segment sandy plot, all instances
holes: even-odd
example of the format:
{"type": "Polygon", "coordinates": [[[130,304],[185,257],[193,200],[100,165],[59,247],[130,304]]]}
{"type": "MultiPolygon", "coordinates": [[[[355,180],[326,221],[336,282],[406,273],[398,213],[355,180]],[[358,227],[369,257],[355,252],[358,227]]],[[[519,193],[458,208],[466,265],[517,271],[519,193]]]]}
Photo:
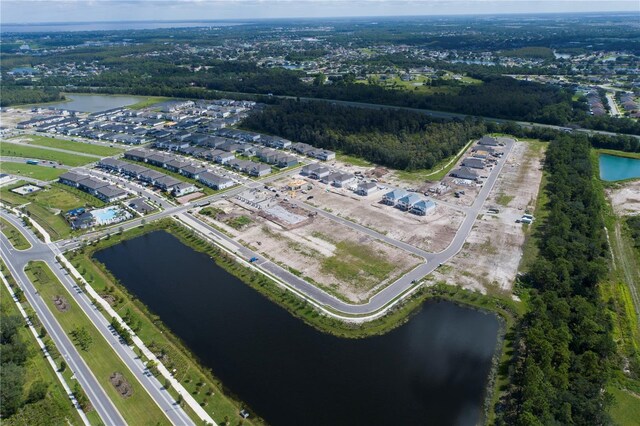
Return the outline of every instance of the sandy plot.
{"type": "Polygon", "coordinates": [[[420,263],[420,259],[404,251],[321,216],[313,216],[301,226],[287,230],[253,211],[229,201],[215,202],[212,207],[222,210],[221,218],[236,215],[245,215],[251,219],[251,223],[239,230],[232,228],[223,222],[209,217],[202,216],[241,243],[282,266],[288,267],[290,271],[331,292],[353,302],[363,302],[380,289],[389,284],[420,263]]]}
{"type": "MultiPolygon", "coordinates": [[[[430,252],[438,252],[444,250],[451,242],[464,218],[463,213],[445,205],[437,205],[436,209],[425,216],[416,215],[385,204],[381,202],[383,195],[391,189],[378,191],[368,196],[359,196],[348,190],[334,187],[310,180],[314,187],[300,198],[304,200],[310,196],[314,196],[307,203],[369,228],[379,233],[430,252]]],[[[431,197],[422,196],[426,199],[431,197]]]]}
{"type": "Polygon", "coordinates": [[[481,291],[510,291],[519,268],[525,236],[522,224],[514,222],[526,211],[534,212],[535,204],[542,176],[541,161],[543,153],[540,146],[518,141],[514,146],[506,164],[480,214],[468,239],[460,253],[450,260],[447,265],[434,273],[434,278],[481,291]],[[486,211],[490,208],[498,208],[499,214],[491,214],[486,211]]]}
{"type": "Polygon", "coordinates": [[[0,120],[2,121],[2,125],[9,128],[15,128],[18,123],[29,119],[35,116],[27,110],[8,107],[0,113],[0,120]]]}
{"type": "Polygon", "coordinates": [[[612,204],[615,212],[619,215],[633,215],[640,214],[640,180],[636,180],[619,184],[614,188],[607,188],[606,193],[612,204]]]}

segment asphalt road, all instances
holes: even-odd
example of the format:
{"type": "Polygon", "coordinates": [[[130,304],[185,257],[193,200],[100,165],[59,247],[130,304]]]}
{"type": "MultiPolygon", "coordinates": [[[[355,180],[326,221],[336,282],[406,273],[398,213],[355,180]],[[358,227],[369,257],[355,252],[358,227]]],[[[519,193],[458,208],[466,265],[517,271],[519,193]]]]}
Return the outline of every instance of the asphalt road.
{"type": "MultiPolygon", "coordinates": [[[[84,292],[58,263],[55,258],[60,252],[54,244],[49,245],[40,241],[21,221],[11,214],[3,213],[3,217],[20,230],[32,245],[32,249],[21,251],[11,251],[3,243],[10,244],[3,239],[2,251],[5,262],[9,264],[23,283],[29,283],[23,270],[29,261],[40,260],[45,261],[54,273],[105,339],[118,355],[164,413],[173,425],[194,425],[192,421],[163,386],[146,368],[132,348],[120,341],[120,337],[110,330],[110,323],[93,304],[84,292]]],[[[116,425],[125,424],[116,418],[114,422],[107,423],[116,425]]],[[[33,292],[32,297],[36,298],[35,289],[30,282],[33,292]]],[[[44,306],[41,299],[38,295],[36,300],[44,306]]],[[[104,399],[98,399],[98,403],[105,403],[104,399]]],[[[60,330],[61,334],[65,334],[60,330]]]]}
{"type": "MultiPolygon", "coordinates": [[[[41,322],[78,382],[86,394],[92,405],[104,423],[108,425],[122,425],[126,423],[78,352],[75,346],[64,332],[24,272],[24,261],[16,261],[17,253],[4,235],[0,233],[0,254],[12,275],[24,293],[27,300],[36,313],[41,322]]],[[[37,258],[37,253],[32,254],[37,258]]]]}

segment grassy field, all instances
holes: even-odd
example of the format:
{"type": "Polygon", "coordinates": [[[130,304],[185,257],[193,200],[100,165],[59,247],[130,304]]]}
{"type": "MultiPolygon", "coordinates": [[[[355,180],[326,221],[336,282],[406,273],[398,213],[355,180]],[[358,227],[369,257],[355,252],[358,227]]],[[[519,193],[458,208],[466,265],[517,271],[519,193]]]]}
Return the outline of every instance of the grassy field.
{"type": "MultiPolygon", "coordinates": [[[[108,240],[87,248],[82,252],[74,252],[69,259],[72,263],[98,293],[111,295],[117,300],[114,309],[123,317],[128,313],[133,328],[137,328],[136,333],[154,353],[165,354],[164,364],[171,370],[176,369],[175,376],[200,404],[205,404],[203,408],[220,424],[227,418],[232,420],[232,424],[237,424],[240,420],[239,413],[241,404],[225,395],[221,383],[195,361],[195,357],[190,352],[161,322],[158,317],[153,314],[137,299],[132,297],[102,265],[92,259],[92,253],[98,249],[121,241],[123,236],[114,235],[108,240]],[[205,383],[199,387],[197,383],[205,383]]],[[[151,230],[163,228],[168,223],[172,223],[171,232],[183,240],[189,233],[171,222],[149,224],[144,228],[136,228],[125,233],[124,238],[133,238],[151,230]]],[[[262,424],[260,420],[254,417],[244,420],[243,425],[262,424]]]]}
{"type": "Polygon", "coordinates": [[[348,241],[341,241],[334,244],[336,248],[334,255],[323,260],[322,265],[322,271],[330,274],[343,281],[356,281],[360,282],[365,280],[360,276],[362,271],[366,271],[369,276],[369,281],[373,283],[378,283],[387,278],[395,268],[395,265],[367,246],[348,241]]]}
{"type": "Polygon", "coordinates": [[[0,162],[0,171],[4,173],[23,176],[44,181],[49,181],[59,178],[57,177],[66,172],[66,170],[57,168],[39,166],[37,165],[32,165],[24,163],[4,162],[0,162]]]}
{"type": "MultiPolygon", "coordinates": [[[[9,426],[24,424],[29,424],[30,419],[34,420],[40,418],[48,412],[52,403],[58,406],[67,422],[72,425],[83,425],[80,417],[67,396],[65,391],[50,365],[43,355],[32,333],[28,328],[22,327],[19,331],[20,340],[25,344],[30,355],[25,364],[25,398],[29,388],[34,382],[41,381],[48,384],[48,391],[45,399],[36,403],[25,405],[22,409],[22,414],[13,418],[3,419],[3,424],[9,426]]],[[[18,309],[5,286],[0,284],[0,304],[3,314],[20,316],[18,309]]],[[[6,270],[2,272],[6,274],[6,270]]]]}
{"type": "Polygon", "coordinates": [[[16,184],[0,189],[0,197],[3,202],[16,206],[26,205],[26,213],[34,220],[44,227],[54,241],[69,235],[73,232],[69,225],[59,213],[81,207],[100,207],[105,204],[98,199],[90,195],[61,184],[55,183],[48,187],[42,190],[22,196],[9,191],[16,187],[23,185],[26,182],[18,182],[16,184]]]}
{"type": "Polygon", "coordinates": [[[36,147],[14,144],[4,141],[0,145],[0,156],[19,157],[34,159],[53,161],[70,166],[82,166],[97,161],[97,158],[83,156],[36,147]]]}
{"type": "Polygon", "coordinates": [[[146,99],[140,102],[127,106],[127,108],[136,110],[146,108],[151,106],[171,99],[172,98],[156,96],[152,96],[150,97],[146,97],[146,99]]]}
{"type": "Polygon", "coordinates": [[[170,424],[169,420],[145,390],[128,368],[102,336],[82,310],[44,262],[31,262],[28,267],[27,274],[38,290],[42,298],[48,302],[48,306],[64,330],[70,337],[73,330],[84,328],[90,337],[91,342],[87,350],[77,349],[127,423],[134,425],[159,425],[170,424]],[[116,388],[110,383],[109,378],[115,371],[122,374],[132,387],[132,394],[126,398],[120,395],[116,388]],[[62,312],[55,307],[53,300],[57,295],[65,298],[69,307],[68,311],[62,312]]]}
{"type": "Polygon", "coordinates": [[[365,167],[373,167],[374,164],[362,158],[349,155],[341,153],[336,153],[336,159],[339,161],[356,166],[365,167]]]}
{"type": "Polygon", "coordinates": [[[13,139],[18,139],[31,145],[35,145],[44,147],[48,147],[89,154],[103,156],[110,156],[118,154],[124,151],[124,149],[117,148],[100,145],[72,141],[37,135],[25,135],[17,138],[8,139],[10,141],[13,139]]]}
{"type": "Polygon", "coordinates": [[[30,244],[20,231],[13,226],[13,225],[3,218],[0,218],[0,229],[3,234],[7,237],[15,249],[22,250],[28,249],[32,246],[30,244]]]}
{"type": "Polygon", "coordinates": [[[609,411],[614,423],[619,426],[633,426],[638,425],[638,419],[640,419],[640,396],[625,390],[619,389],[611,386],[608,390],[614,397],[615,401],[609,411]]]}

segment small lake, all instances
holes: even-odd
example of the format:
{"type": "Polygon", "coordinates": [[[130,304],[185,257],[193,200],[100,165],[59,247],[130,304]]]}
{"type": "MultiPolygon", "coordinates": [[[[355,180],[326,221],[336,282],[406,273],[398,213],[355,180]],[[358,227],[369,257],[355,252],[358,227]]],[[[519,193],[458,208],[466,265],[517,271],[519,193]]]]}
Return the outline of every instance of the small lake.
{"type": "Polygon", "coordinates": [[[97,252],[95,257],[107,266],[124,285],[164,321],[226,386],[272,425],[474,425],[480,420],[485,389],[500,323],[495,316],[445,302],[427,302],[409,322],[385,335],[356,340],[338,338],[318,332],[273,303],[215,264],[210,257],[183,245],[177,238],[163,231],[157,231],[97,252]]]}
{"type": "Polygon", "coordinates": [[[602,180],[609,181],[616,181],[633,178],[640,178],[640,159],[629,158],[605,154],[601,154],[599,157],[600,176],[602,180]]]}
{"type": "Polygon", "coordinates": [[[43,108],[53,108],[66,109],[72,111],[93,113],[126,106],[134,104],[142,101],[146,98],[131,96],[118,96],[96,95],[72,94],[65,94],[65,97],[71,101],[42,105],[43,108]]]}

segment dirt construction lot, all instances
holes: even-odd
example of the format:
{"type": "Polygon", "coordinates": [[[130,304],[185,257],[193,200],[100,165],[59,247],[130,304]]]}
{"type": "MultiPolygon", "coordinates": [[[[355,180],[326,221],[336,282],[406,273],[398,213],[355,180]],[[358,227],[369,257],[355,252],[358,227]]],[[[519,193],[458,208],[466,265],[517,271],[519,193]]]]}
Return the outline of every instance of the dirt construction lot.
{"type": "Polygon", "coordinates": [[[381,203],[382,195],[390,190],[380,190],[368,196],[360,196],[347,189],[330,186],[311,179],[306,180],[314,187],[301,197],[302,201],[311,196],[314,198],[304,202],[361,225],[369,228],[379,233],[430,252],[438,252],[444,250],[451,242],[464,217],[463,213],[447,206],[437,205],[436,209],[425,216],[419,216],[381,203]]]}
{"type": "MultiPolygon", "coordinates": [[[[286,230],[281,226],[261,216],[253,209],[236,200],[224,200],[211,205],[208,216],[200,216],[214,224],[241,243],[286,268],[295,274],[346,300],[353,302],[366,301],[369,297],[419,264],[422,260],[405,251],[381,242],[346,226],[316,215],[301,223],[292,229],[286,230]]],[[[295,213],[309,215],[302,208],[295,213]]]]}
{"type": "Polygon", "coordinates": [[[606,192],[608,197],[611,201],[614,210],[617,215],[635,215],[640,214],[640,180],[628,182],[616,185],[618,187],[607,189],[606,192]]]}
{"type": "Polygon", "coordinates": [[[542,176],[542,161],[546,145],[540,142],[517,142],[514,147],[462,250],[443,267],[435,272],[432,277],[435,281],[445,280],[449,283],[480,291],[484,293],[488,291],[510,291],[517,273],[522,254],[522,249],[525,239],[524,225],[514,222],[525,213],[535,211],[535,204],[542,176]],[[499,210],[499,214],[489,214],[488,208],[495,208],[499,210]]]}

